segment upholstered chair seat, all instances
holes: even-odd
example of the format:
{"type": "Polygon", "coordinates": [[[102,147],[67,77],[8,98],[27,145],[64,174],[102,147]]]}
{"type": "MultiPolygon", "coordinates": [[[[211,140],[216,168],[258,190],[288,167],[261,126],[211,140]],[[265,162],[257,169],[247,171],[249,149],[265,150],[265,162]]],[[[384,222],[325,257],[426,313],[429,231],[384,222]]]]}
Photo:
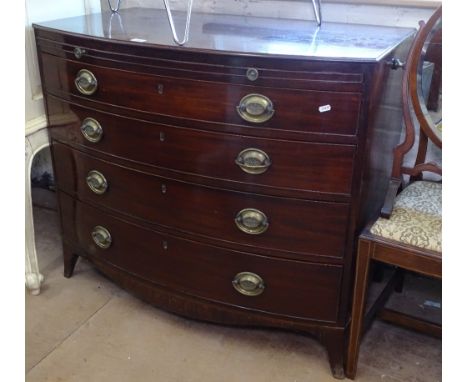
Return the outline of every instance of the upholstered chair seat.
{"type": "Polygon", "coordinates": [[[410,245],[438,252],[442,252],[442,234],[441,230],[442,226],[442,184],[426,181],[416,181],[408,186],[397,196],[393,210],[389,219],[380,217],[371,228],[371,233],[378,236],[410,245]]]}

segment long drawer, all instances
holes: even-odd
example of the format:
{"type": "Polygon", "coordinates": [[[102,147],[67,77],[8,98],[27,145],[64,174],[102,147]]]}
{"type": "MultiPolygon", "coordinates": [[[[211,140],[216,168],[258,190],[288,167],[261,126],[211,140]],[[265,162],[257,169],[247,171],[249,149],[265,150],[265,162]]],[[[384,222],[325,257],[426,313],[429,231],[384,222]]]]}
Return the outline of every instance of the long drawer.
{"type": "Polygon", "coordinates": [[[349,208],[349,204],[305,200],[265,196],[206,187],[174,180],[166,179],[101,160],[54,141],[52,146],[55,160],[55,173],[59,189],[86,201],[180,232],[197,234],[225,242],[236,243],[266,254],[272,251],[282,251],[304,256],[311,255],[337,257],[343,257],[346,242],[349,208]]]}
{"type": "Polygon", "coordinates": [[[265,87],[287,88],[323,90],[334,90],[350,92],[362,92],[364,88],[364,71],[365,63],[351,66],[344,62],[337,61],[327,62],[326,66],[322,66],[319,62],[307,58],[303,60],[295,59],[293,65],[282,57],[248,56],[204,52],[203,54],[185,49],[176,51],[161,47],[137,44],[119,45],[117,50],[114,44],[101,40],[90,40],[77,35],[61,35],[49,30],[35,29],[37,45],[40,52],[92,65],[107,66],[151,74],[188,79],[216,81],[231,84],[255,85],[265,87]]]}
{"type": "Polygon", "coordinates": [[[221,179],[252,186],[259,185],[280,189],[299,190],[306,192],[350,195],[351,191],[355,150],[355,145],[343,145],[256,138],[238,135],[196,130],[146,122],[102,112],[59,101],[51,98],[48,102],[52,138],[69,144],[80,145],[112,155],[150,165],[205,177],[221,179]]]}
{"type": "Polygon", "coordinates": [[[74,200],[63,193],[59,193],[62,214],[66,215],[64,229],[64,239],[70,242],[77,243],[89,256],[98,258],[134,275],[165,287],[202,298],[248,309],[280,315],[332,322],[336,320],[342,272],[342,266],[318,264],[270,258],[253,254],[228,250],[158,233],[113,217],[83,203],[74,200]]]}
{"type": "Polygon", "coordinates": [[[59,58],[42,52],[43,81],[47,92],[66,98],[73,96],[86,97],[91,100],[156,114],[173,116],[182,119],[189,119],[254,126],[292,131],[352,135],[356,134],[358,125],[361,99],[361,94],[356,92],[317,91],[311,90],[250,86],[209,81],[193,80],[154,75],[88,64],[76,61],[59,58]]]}

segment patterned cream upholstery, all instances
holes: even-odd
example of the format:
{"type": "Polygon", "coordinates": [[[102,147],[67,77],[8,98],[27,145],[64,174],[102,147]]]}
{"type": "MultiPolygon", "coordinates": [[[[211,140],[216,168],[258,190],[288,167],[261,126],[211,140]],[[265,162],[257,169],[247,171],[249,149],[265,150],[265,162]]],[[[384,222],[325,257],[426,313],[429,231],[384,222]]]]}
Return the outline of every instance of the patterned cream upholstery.
{"type": "Polygon", "coordinates": [[[442,252],[442,234],[441,230],[442,226],[442,184],[425,181],[418,181],[411,184],[407,187],[397,196],[393,210],[390,219],[379,218],[370,230],[372,234],[403,243],[439,252],[442,252]]]}

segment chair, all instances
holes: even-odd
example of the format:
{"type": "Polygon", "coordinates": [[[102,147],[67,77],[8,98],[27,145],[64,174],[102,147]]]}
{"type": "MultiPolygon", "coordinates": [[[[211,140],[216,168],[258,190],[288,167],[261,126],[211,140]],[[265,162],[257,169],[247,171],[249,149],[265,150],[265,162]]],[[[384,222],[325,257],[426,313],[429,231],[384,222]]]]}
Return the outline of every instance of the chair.
{"type": "Polygon", "coordinates": [[[421,85],[421,73],[425,50],[432,37],[440,32],[442,11],[441,6],[425,24],[421,21],[420,26],[409,52],[402,84],[402,95],[405,130],[405,139],[394,150],[394,159],[388,191],[379,217],[366,227],[360,236],[358,242],[354,291],[349,338],[346,371],[348,378],[355,379],[359,348],[362,333],[372,317],[379,313],[380,318],[416,330],[441,337],[441,326],[397,311],[384,308],[385,303],[392,292],[401,288],[403,271],[407,270],[442,280],[441,215],[442,182],[424,179],[422,174],[433,173],[441,177],[443,169],[437,164],[426,160],[429,139],[438,148],[442,148],[441,132],[431,119],[424,102],[421,85]],[[396,267],[394,275],[372,307],[366,306],[366,298],[371,264],[375,262],[385,263],[396,267]],[[417,150],[414,166],[404,165],[404,159],[414,146],[417,150]],[[419,130],[419,143],[415,145],[416,137],[419,130]],[[414,110],[415,119],[411,118],[414,110]]]}

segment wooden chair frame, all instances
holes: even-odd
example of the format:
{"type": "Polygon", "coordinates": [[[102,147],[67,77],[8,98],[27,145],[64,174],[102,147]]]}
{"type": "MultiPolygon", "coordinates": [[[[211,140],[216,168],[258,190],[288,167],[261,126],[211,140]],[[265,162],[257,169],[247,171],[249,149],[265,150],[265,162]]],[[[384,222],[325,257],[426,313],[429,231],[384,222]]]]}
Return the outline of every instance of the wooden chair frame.
{"type": "MultiPolygon", "coordinates": [[[[383,308],[392,291],[401,287],[402,279],[402,270],[408,270],[442,280],[442,253],[417,247],[373,235],[370,230],[374,222],[371,222],[359,237],[358,246],[352,311],[346,368],[347,377],[353,379],[356,375],[360,341],[363,332],[376,314],[382,319],[441,338],[442,331],[440,325],[409,316],[403,313],[383,308]],[[369,280],[370,267],[372,260],[398,267],[396,272],[375,302],[366,312],[366,298],[369,280]]],[[[443,14],[440,6],[426,24],[421,21],[419,30],[410,49],[402,83],[403,114],[406,132],[404,141],[394,149],[394,159],[388,191],[381,212],[381,217],[390,218],[397,193],[401,191],[403,184],[403,175],[410,175],[410,181],[421,180],[424,171],[442,175],[442,169],[437,163],[425,162],[429,139],[438,147],[442,148],[441,138],[435,131],[434,126],[422,99],[420,72],[420,56],[426,42],[433,32],[434,27],[443,14]],[[414,145],[416,136],[416,130],[412,117],[412,109],[420,125],[418,149],[414,166],[408,167],[403,165],[404,158],[414,145]]]]}
{"type": "Polygon", "coordinates": [[[365,313],[366,299],[371,261],[377,261],[396,266],[400,268],[436,278],[442,280],[442,261],[441,254],[435,251],[421,250],[417,248],[377,237],[369,232],[368,227],[361,235],[359,240],[353,301],[352,316],[346,368],[346,375],[353,380],[356,374],[360,340],[364,328],[368,327],[371,320],[377,313],[381,319],[421,332],[440,338],[442,334],[440,325],[413,317],[403,313],[388,309],[382,308],[389,296],[393,288],[397,286],[397,273],[392,277],[390,282],[391,288],[385,288],[380,297],[376,300],[375,305],[368,310],[367,317],[365,313]]]}

